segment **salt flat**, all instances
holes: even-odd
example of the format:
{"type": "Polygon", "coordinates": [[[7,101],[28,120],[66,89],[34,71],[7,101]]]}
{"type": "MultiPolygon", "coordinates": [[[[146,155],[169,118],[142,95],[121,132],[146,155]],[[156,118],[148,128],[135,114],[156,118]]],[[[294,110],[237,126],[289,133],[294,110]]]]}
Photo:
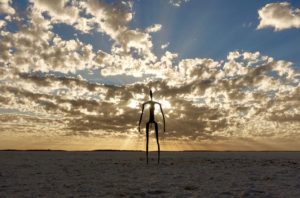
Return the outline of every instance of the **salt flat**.
{"type": "Polygon", "coordinates": [[[156,165],[156,153],[150,153],[150,165],[145,164],[145,152],[66,152],[4,151],[0,151],[0,197],[285,197],[300,197],[300,152],[162,152],[160,165],[156,165]]]}

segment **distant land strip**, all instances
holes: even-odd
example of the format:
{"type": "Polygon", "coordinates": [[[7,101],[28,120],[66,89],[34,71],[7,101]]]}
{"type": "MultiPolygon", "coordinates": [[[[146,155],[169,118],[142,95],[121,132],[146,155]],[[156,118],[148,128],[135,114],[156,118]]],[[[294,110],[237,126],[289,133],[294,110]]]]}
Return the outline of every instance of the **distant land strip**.
{"type": "MultiPolygon", "coordinates": [[[[17,152],[145,152],[142,150],[123,150],[109,149],[105,149],[87,150],[61,150],[43,149],[3,149],[1,150],[0,148],[0,152],[8,151],[17,152]]],[[[300,152],[300,151],[294,150],[239,150],[222,150],[224,151],[216,150],[183,150],[173,151],[166,150],[160,152],[300,152]]],[[[151,152],[158,152],[154,150],[152,151],[148,151],[151,152]]]]}

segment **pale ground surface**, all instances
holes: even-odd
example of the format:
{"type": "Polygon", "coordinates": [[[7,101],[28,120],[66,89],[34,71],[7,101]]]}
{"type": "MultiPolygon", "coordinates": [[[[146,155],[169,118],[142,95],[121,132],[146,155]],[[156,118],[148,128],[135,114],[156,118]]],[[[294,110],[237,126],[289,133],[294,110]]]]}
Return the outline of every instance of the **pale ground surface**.
{"type": "Polygon", "coordinates": [[[300,197],[300,152],[261,152],[257,153],[249,152],[163,152],[160,166],[156,165],[156,153],[151,153],[150,165],[145,165],[144,152],[15,152],[1,151],[0,156],[0,197],[281,197],[285,198],[292,197],[300,197]]]}

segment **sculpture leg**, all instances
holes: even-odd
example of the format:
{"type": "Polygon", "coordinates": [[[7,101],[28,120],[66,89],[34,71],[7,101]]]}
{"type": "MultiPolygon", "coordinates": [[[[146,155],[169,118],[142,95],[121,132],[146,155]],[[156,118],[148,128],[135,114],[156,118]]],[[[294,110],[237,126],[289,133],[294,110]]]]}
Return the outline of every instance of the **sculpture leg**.
{"type": "Polygon", "coordinates": [[[157,143],[158,149],[158,165],[160,161],[160,146],[159,142],[158,129],[158,125],[155,121],[154,125],[155,123],[155,131],[157,143]]]}
{"type": "Polygon", "coordinates": [[[150,122],[146,123],[146,153],[147,165],[148,163],[148,150],[149,136],[149,123],[150,122]]]}

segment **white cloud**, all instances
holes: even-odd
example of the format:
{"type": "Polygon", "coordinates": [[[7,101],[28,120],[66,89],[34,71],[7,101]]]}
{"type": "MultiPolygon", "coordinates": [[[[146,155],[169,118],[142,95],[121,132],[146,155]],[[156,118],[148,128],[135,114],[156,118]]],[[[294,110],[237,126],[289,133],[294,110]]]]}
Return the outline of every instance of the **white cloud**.
{"type": "Polygon", "coordinates": [[[39,0],[41,1],[32,1],[34,9],[43,13],[47,13],[51,18],[51,24],[62,23],[70,25],[84,33],[88,33],[92,30],[95,29],[106,34],[112,38],[114,42],[112,49],[113,53],[118,53],[122,54],[125,53],[130,54],[132,51],[150,60],[154,60],[156,59],[155,55],[151,52],[152,44],[151,37],[148,33],[158,31],[161,27],[161,25],[155,24],[144,31],[130,29],[127,24],[132,20],[133,14],[131,10],[132,6],[132,2],[118,2],[114,4],[108,4],[102,1],[93,0],[81,1],[80,2],[65,0],[45,1],[39,0]],[[85,15],[79,16],[80,12],[85,15]]]}
{"type": "Polygon", "coordinates": [[[240,52],[238,51],[232,51],[234,52],[229,52],[228,56],[227,57],[228,60],[230,61],[238,58],[239,56],[240,58],[240,52]]]}
{"type": "Polygon", "coordinates": [[[15,9],[11,6],[12,2],[12,0],[0,0],[0,13],[8,14],[13,15],[11,14],[15,14],[15,9]]]}
{"type": "Polygon", "coordinates": [[[190,1],[191,0],[169,0],[169,3],[174,6],[179,7],[184,3],[186,3],[190,1]]]}
{"type": "Polygon", "coordinates": [[[7,21],[1,20],[0,21],[0,29],[1,29],[6,26],[7,23],[5,22],[7,21]]]}
{"type": "MultiPolygon", "coordinates": [[[[132,3],[128,2],[119,2],[116,4],[107,4],[101,1],[89,0],[85,2],[80,2],[80,8],[88,14],[92,15],[92,18],[83,20],[83,26],[82,24],[84,30],[88,29],[87,26],[91,26],[97,27],[98,32],[103,32],[112,38],[114,42],[112,49],[113,54],[128,54],[135,53],[149,61],[154,61],[156,58],[152,51],[152,43],[151,39],[150,32],[158,31],[162,26],[158,24],[155,24],[149,28],[143,31],[136,29],[130,29],[127,24],[132,20],[133,14],[131,10],[132,8],[132,3]]],[[[78,23],[77,27],[81,26],[78,23]]]]}
{"type": "Polygon", "coordinates": [[[277,31],[278,31],[291,28],[300,28],[300,9],[298,8],[293,8],[291,7],[289,2],[283,2],[279,3],[273,3],[267,4],[262,8],[258,11],[260,22],[257,28],[258,29],[266,28],[267,27],[272,27],[277,31]]]}
{"type": "Polygon", "coordinates": [[[141,73],[149,64],[153,63],[158,59],[152,51],[153,44],[150,33],[158,31],[162,28],[160,24],[155,24],[143,31],[136,29],[129,29],[128,24],[132,19],[133,14],[131,10],[132,6],[130,2],[121,2],[114,4],[108,4],[102,1],[91,0],[78,2],[65,0],[45,1],[40,1],[31,1],[28,11],[28,25],[22,27],[21,30],[15,33],[9,33],[2,32],[5,38],[0,47],[3,49],[2,60],[0,60],[0,64],[16,66],[17,64],[19,70],[24,72],[33,71],[41,71],[46,72],[50,71],[69,72],[74,72],[79,69],[90,69],[94,67],[102,67],[106,64],[106,68],[102,70],[102,74],[113,75],[127,73],[129,68],[134,74],[141,73]],[[58,23],[62,23],[70,25],[83,32],[88,33],[93,30],[105,33],[112,39],[113,43],[110,54],[101,52],[97,55],[90,46],[75,40],[66,41],[60,40],[59,35],[55,35],[52,31],[53,26],[58,23]],[[74,43],[79,42],[76,49],[70,48],[70,43],[74,43]],[[110,61],[113,56],[116,60],[110,61]],[[83,14],[79,18],[79,13],[83,14]],[[13,59],[9,59],[12,55],[13,59]]]}
{"type": "Polygon", "coordinates": [[[43,13],[45,12],[46,13],[51,17],[51,21],[55,23],[63,23],[70,24],[70,25],[74,24],[77,19],[79,16],[79,12],[78,7],[66,5],[70,2],[67,0],[53,0],[49,1],[41,0],[33,0],[30,2],[34,4],[33,8],[43,13]]]}
{"type": "Polygon", "coordinates": [[[157,32],[161,30],[162,26],[161,24],[155,24],[151,26],[146,29],[146,32],[150,33],[155,32],[157,32]]]}
{"type": "Polygon", "coordinates": [[[20,28],[20,31],[13,33],[8,33],[2,32],[2,36],[3,40],[1,42],[0,47],[3,51],[0,61],[1,65],[10,65],[11,68],[14,68],[21,72],[40,71],[44,72],[57,71],[64,73],[70,72],[74,72],[79,69],[86,69],[98,64],[92,61],[95,55],[91,45],[85,44],[77,40],[64,41],[59,36],[50,31],[51,26],[50,23],[44,20],[40,13],[33,12],[29,19],[31,20],[27,27],[20,28]]]}
{"type": "Polygon", "coordinates": [[[161,45],[161,49],[166,49],[169,45],[170,43],[169,42],[161,45]]]}
{"type": "Polygon", "coordinates": [[[121,4],[113,5],[107,4],[101,1],[91,0],[89,0],[85,2],[80,2],[80,7],[86,11],[86,13],[91,14],[94,18],[94,22],[98,25],[99,31],[100,31],[104,32],[110,36],[115,40],[119,37],[121,33],[125,32],[128,28],[127,29],[127,25],[132,19],[132,13],[130,12],[130,8],[128,4],[124,4],[120,3],[121,4]]]}

